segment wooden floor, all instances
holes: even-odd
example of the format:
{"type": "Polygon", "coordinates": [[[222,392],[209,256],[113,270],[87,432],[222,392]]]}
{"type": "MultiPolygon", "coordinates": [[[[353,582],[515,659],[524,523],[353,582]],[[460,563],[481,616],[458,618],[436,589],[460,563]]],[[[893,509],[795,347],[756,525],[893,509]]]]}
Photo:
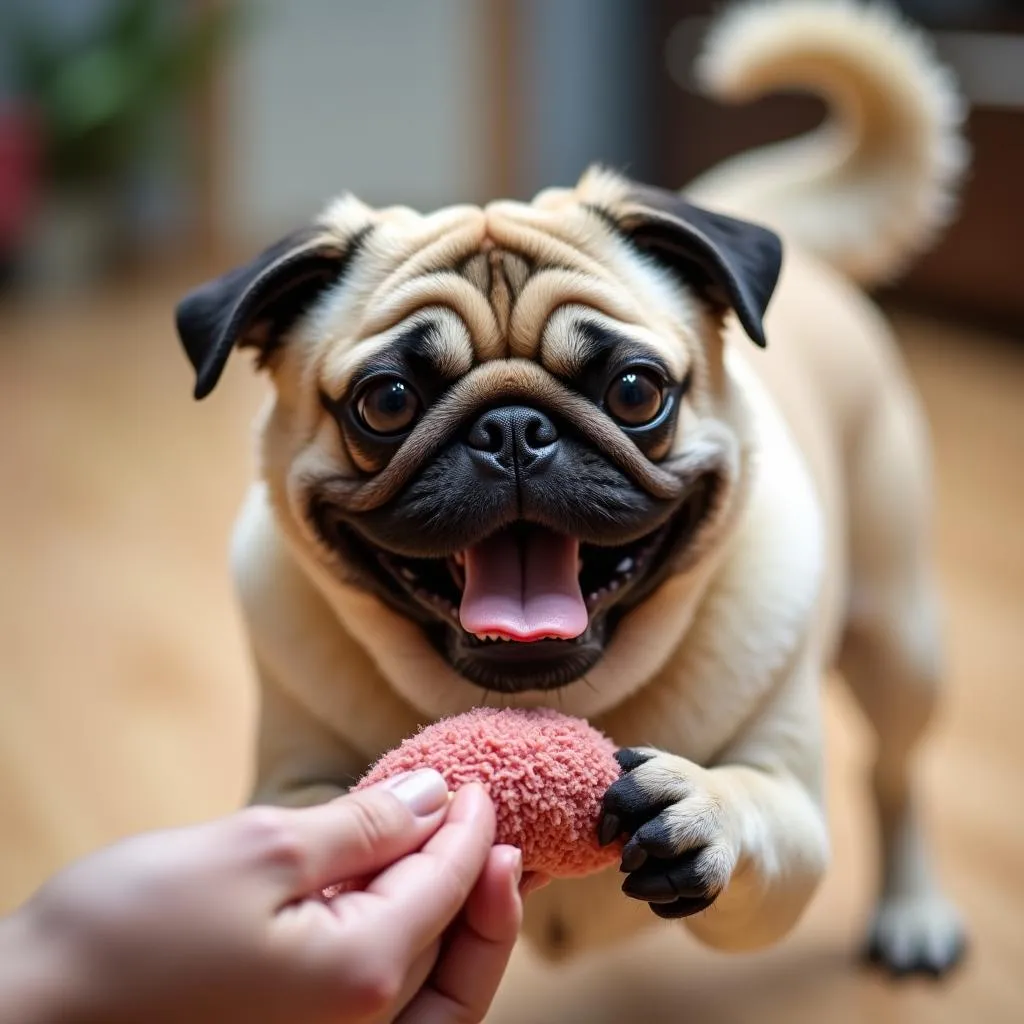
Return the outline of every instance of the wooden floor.
{"type": "MultiPolygon", "coordinates": [[[[245,792],[253,708],[245,650],[227,579],[225,540],[249,471],[249,420],[263,393],[241,359],[209,402],[192,404],[190,373],[172,335],[170,311],[177,289],[164,282],[49,311],[0,310],[0,911],[15,904],[66,860],[131,830],[199,819],[231,809],[245,792]]],[[[771,954],[733,959],[708,954],[665,924],[630,949],[554,973],[534,967],[524,953],[509,977],[499,1018],[509,1024],[624,1021],[785,1024],[856,1022],[1024,1021],[1024,569],[1024,346],[906,316],[899,327],[934,423],[940,503],[939,552],[948,594],[950,687],[942,719],[921,761],[929,817],[944,875],[970,921],[974,945],[966,967],[945,985],[890,985],[853,965],[874,882],[871,823],[862,779],[871,748],[862,723],[839,688],[830,686],[828,712],[835,867],[797,934],[771,954]]]]}

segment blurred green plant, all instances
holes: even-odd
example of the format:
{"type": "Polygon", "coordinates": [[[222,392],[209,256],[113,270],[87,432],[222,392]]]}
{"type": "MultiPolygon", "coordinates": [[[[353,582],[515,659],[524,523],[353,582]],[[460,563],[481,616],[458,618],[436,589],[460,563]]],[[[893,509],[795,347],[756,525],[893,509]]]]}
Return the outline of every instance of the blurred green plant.
{"type": "Polygon", "coordinates": [[[43,135],[47,175],[57,187],[109,185],[139,158],[149,144],[155,121],[201,82],[224,49],[237,24],[238,6],[228,0],[207,6],[192,17],[179,17],[183,5],[157,0],[114,0],[83,38],[61,39],[31,14],[32,4],[19,5],[25,13],[5,29],[18,91],[34,107],[43,135]]]}

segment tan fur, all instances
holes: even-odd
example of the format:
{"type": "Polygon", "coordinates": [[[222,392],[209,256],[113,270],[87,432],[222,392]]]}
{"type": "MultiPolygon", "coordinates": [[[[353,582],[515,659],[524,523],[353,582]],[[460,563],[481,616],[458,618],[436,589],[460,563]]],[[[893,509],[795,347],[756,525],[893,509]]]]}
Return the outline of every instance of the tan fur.
{"type": "Polygon", "coordinates": [[[697,65],[698,79],[709,95],[722,102],[746,102],[779,89],[809,90],[826,98],[831,109],[826,123],[810,135],[742,154],[719,165],[687,187],[694,201],[764,221],[863,285],[894,278],[935,236],[953,216],[956,190],[967,161],[967,147],[959,131],[965,107],[948,71],[936,62],[929,41],[884,3],[863,3],[856,0],[787,0],[737,5],[716,22],[697,65]]]}
{"type": "MultiPolygon", "coordinates": [[[[592,171],[573,189],[549,190],[532,202],[451,208],[425,217],[405,209],[374,211],[348,197],[328,209],[318,224],[341,244],[372,223],[360,263],[297,327],[270,367],[277,388],[260,424],[261,468],[235,531],[233,565],[264,695],[256,800],[303,804],[340,790],[420,722],[477,706],[483,696],[436,655],[417,627],[351,584],[305,520],[305,499],[325,487],[355,508],[379,505],[468,410],[494,393],[541,394],[632,471],[670,492],[689,465],[714,465],[727,486],[688,558],[659,590],[626,618],[588,678],[557,691],[500,698],[513,705],[546,704],[593,720],[620,744],[655,748],[658,755],[636,771],[672,801],[673,829],[682,842],[699,837],[722,891],[713,911],[686,921],[696,935],[721,948],[750,949],[780,939],[798,919],[827,865],[828,847],[822,799],[819,689],[822,670],[840,662],[881,736],[877,783],[887,874],[876,931],[891,950],[928,948],[941,961],[959,941],[959,924],[931,878],[911,805],[906,759],[935,699],[938,638],[929,568],[926,442],[914,399],[883,319],[845,275],[875,276],[932,231],[952,130],[925,100],[939,81],[914,40],[877,15],[790,0],[778,24],[759,8],[744,9],[721,29],[706,66],[721,86],[775,84],[799,64],[807,81],[840,81],[860,92],[860,138],[876,146],[874,161],[851,160],[812,181],[799,174],[774,208],[790,246],[767,321],[768,350],[756,351],[729,318],[722,340],[717,316],[659,266],[630,249],[589,206],[620,212],[630,202],[626,185],[612,173],[592,171]],[[427,310],[444,309],[439,346],[464,376],[381,472],[368,477],[346,449],[319,396],[340,394],[361,363],[427,310]],[[675,440],[662,465],[646,463],[551,375],[579,358],[572,316],[584,309],[696,376],[675,440]],[[892,224],[865,248],[849,227],[865,211],[883,211],[892,224]],[[825,220],[806,245],[789,213],[805,196],[825,220]],[[838,188],[845,179],[856,186],[848,202],[838,188]],[[882,130],[895,118],[910,135],[882,130]],[[883,83],[875,70],[883,64],[896,79],[883,83]],[[923,204],[903,202],[917,188],[923,204]]],[[[646,908],[623,899],[614,871],[594,880],[554,885],[530,898],[527,932],[553,957],[608,941],[653,919],[646,908]]],[[[734,210],[761,204],[756,154],[747,170],[707,178],[697,191],[734,210]]]]}

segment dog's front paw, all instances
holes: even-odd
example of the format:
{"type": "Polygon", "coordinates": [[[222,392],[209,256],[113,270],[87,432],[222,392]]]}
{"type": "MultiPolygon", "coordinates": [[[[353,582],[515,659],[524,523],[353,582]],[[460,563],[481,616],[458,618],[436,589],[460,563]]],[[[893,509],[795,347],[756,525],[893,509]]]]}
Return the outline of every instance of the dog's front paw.
{"type": "Polygon", "coordinates": [[[727,810],[714,792],[709,771],[687,760],[652,749],[626,747],[615,755],[624,773],[605,793],[599,825],[599,841],[605,846],[625,833],[629,838],[623,849],[621,869],[627,876],[621,888],[626,895],[647,902],[655,914],[663,918],[683,918],[709,908],[729,883],[738,856],[727,829],[727,810]]]}

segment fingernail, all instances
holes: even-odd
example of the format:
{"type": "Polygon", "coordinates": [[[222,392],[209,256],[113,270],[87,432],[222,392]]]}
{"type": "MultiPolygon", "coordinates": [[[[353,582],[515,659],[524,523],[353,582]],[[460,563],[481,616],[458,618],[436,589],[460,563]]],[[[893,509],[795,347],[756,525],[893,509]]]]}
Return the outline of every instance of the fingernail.
{"type": "Polygon", "coordinates": [[[523,859],[521,850],[514,847],[509,855],[513,872],[515,886],[518,886],[523,876],[523,859]]]}
{"type": "Polygon", "coordinates": [[[417,816],[424,817],[431,815],[446,806],[448,802],[448,788],[443,776],[434,769],[426,768],[417,770],[392,780],[386,787],[417,816]]]}

